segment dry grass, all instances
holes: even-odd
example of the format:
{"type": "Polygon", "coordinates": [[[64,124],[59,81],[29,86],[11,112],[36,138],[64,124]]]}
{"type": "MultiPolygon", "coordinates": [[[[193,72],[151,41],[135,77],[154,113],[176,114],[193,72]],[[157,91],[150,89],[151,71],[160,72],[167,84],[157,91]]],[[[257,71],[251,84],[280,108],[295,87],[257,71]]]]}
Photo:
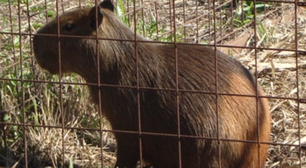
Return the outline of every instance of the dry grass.
{"type": "MultiPolygon", "coordinates": [[[[111,133],[106,131],[112,129],[104,118],[99,117],[98,108],[90,102],[86,87],[81,84],[85,82],[76,75],[62,77],[60,81],[77,84],[59,84],[58,76],[51,76],[41,70],[34,61],[31,44],[31,34],[47,21],[49,16],[55,16],[55,2],[48,2],[46,6],[44,0],[32,0],[28,5],[22,2],[19,14],[17,1],[10,1],[11,5],[6,1],[0,1],[0,11],[1,15],[0,28],[0,120],[0,167],[23,167],[25,160],[25,150],[27,154],[27,161],[30,167],[67,167],[71,164],[75,167],[101,167],[101,154],[103,150],[103,167],[111,167],[115,161],[115,148],[116,144],[111,133]],[[37,82],[39,81],[51,81],[54,83],[37,82]],[[105,130],[101,135],[99,130],[105,130]],[[25,33],[19,36],[19,32],[25,33]]],[[[272,121],[271,145],[266,167],[305,167],[306,161],[305,153],[306,135],[306,104],[297,102],[297,98],[305,99],[306,33],[306,11],[302,8],[298,8],[297,29],[295,33],[295,19],[294,6],[289,4],[274,5],[265,12],[257,13],[256,35],[252,24],[246,24],[242,27],[235,27],[235,22],[231,20],[232,12],[227,8],[216,13],[216,29],[215,34],[211,8],[206,5],[197,6],[194,0],[182,1],[177,0],[175,5],[178,41],[190,43],[202,43],[213,44],[216,39],[216,45],[229,45],[249,47],[258,47],[267,48],[258,50],[239,48],[217,47],[221,50],[236,58],[252,71],[258,73],[258,80],[270,98],[272,121]],[[298,40],[298,50],[303,51],[296,57],[295,36],[298,40]],[[268,50],[268,48],[290,50],[286,51],[268,50]],[[257,54],[257,60],[255,63],[255,54],[257,54]]],[[[152,39],[163,41],[173,41],[173,9],[168,0],[162,0],[157,3],[147,0],[143,0],[145,4],[138,3],[136,9],[138,9],[136,29],[141,33],[152,39]]],[[[133,7],[126,5],[121,17],[133,28],[133,7]]],[[[80,6],[79,1],[65,1],[63,5],[59,5],[60,13],[80,6]]],[[[81,7],[86,3],[82,0],[81,7]]],[[[87,0],[87,5],[92,5],[87,0]]],[[[236,15],[240,9],[236,9],[236,15]]]]}

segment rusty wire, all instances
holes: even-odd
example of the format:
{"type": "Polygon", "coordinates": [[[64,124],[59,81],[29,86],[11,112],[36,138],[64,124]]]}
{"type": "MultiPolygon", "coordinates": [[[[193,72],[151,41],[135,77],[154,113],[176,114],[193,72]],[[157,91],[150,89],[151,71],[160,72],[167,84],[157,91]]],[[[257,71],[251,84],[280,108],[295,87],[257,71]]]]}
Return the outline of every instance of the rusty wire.
{"type": "MultiPolygon", "coordinates": [[[[58,84],[60,87],[59,91],[62,96],[62,85],[96,85],[100,88],[105,87],[117,87],[137,90],[138,112],[138,124],[139,130],[135,131],[113,130],[103,129],[101,121],[99,128],[87,128],[71,127],[66,125],[65,120],[62,121],[60,126],[43,125],[28,123],[26,119],[27,115],[25,104],[28,100],[22,95],[21,101],[23,121],[20,123],[11,123],[0,120],[0,125],[11,126],[20,126],[24,135],[29,134],[26,127],[49,128],[55,128],[62,129],[62,153],[65,153],[65,129],[72,129],[98,131],[100,134],[100,142],[103,147],[102,134],[105,132],[117,132],[131,134],[137,134],[139,137],[140,166],[144,166],[142,152],[142,135],[168,136],[177,138],[179,151],[178,156],[179,165],[182,166],[181,159],[181,137],[190,138],[216,140],[220,143],[222,141],[226,141],[246,143],[256,143],[259,149],[259,144],[269,144],[275,146],[284,144],[279,142],[272,142],[250,141],[220,138],[218,131],[216,138],[185,135],[180,134],[179,93],[183,92],[192,93],[210,94],[216,96],[216,112],[218,116],[218,96],[223,95],[249,97],[255,97],[257,104],[257,116],[258,114],[258,102],[260,98],[277,99],[293,100],[297,102],[297,106],[298,122],[300,123],[300,115],[302,115],[300,109],[300,104],[305,102],[305,98],[300,97],[300,89],[297,87],[297,92],[296,97],[285,97],[266,95],[268,96],[259,96],[258,92],[254,95],[246,95],[226,93],[220,93],[217,86],[215,92],[207,92],[199,90],[183,90],[179,88],[178,69],[177,47],[174,47],[174,54],[176,62],[176,88],[153,88],[140,86],[139,81],[139,68],[137,51],[135,54],[137,86],[121,86],[105,84],[101,83],[99,68],[98,69],[97,83],[66,82],[62,80],[61,69],[59,69],[60,74],[58,81],[49,81],[24,78],[22,65],[26,60],[22,57],[23,53],[22,42],[17,50],[13,44],[14,61],[10,66],[0,67],[0,70],[3,71],[11,67],[16,67],[13,73],[18,74],[16,66],[20,65],[21,78],[12,79],[0,77],[0,81],[13,81],[20,82],[22,86],[24,82],[31,82],[35,84],[43,83],[58,84]],[[142,131],[141,126],[142,125],[141,116],[140,90],[149,90],[168,91],[176,94],[177,114],[177,134],[171,134],[147,132],[142,131]],[[20,62],[16,62],[18,55],[20,56],[20,62]]],[[[208,1],[209,4],[212,3],[213,8],[208,8],[210,12],[203,14],[198,14],[198,4],[196,7],[196,17],[192,20],[186,20],[185,15],[187,15],[185,4],[187,0],[183,0],[183,10],[184,16],[183,21],[183,25],[178,26],[176,20],[176,1],[168,0],[170,1],[161,5],[168,5],[170,18],[172,18],[170,24],[170,30],[164,33],[160,34],[158,24],[157,25],[157,39],[173,32],[177,32],[179,28],[183,28],[184,32],[184,38],[186,38],[186,30],[184,25],[191,23],[195,20],[196,26],[196,42],[192,44],[183,42],[178,42],[182,45],[200,45],[198,39],[199,33],[198,26],[200,17],[207,18],[210,22],[212,19],[213,23],[209,22],[208,29],[213,33],[213,43],[207,44],[216,50],[220,47],[248,49],[254,49],[255,61],[255,69],[256,89],[258,75],[257,71],[258,61],[257,57],[259,49],[260,50],[290,51],[295,53],[296,77],[296,85],[299,86],[299,54],[306,52],[298,48],[298,40],[297,36],[298,32],[297,23],[298,16],[297,12],[299,6],[306,6],[306,2],[294,1],[261,1],[253,0],[253,2],[286,3],[295,5],[295,36],[294,40],[295,45],[295,49],[285,49],[266,47],[257,47],[257,38],[254,38],[254,46],[234,46],[219,43],[221,37],[217,37],[217,28],[216,10],[220,9],[232,1],[223,2],[220,6],[215,6],[214,2],[208,1]]],[[[140,43],[162,43],[155,41],[142,41],[136,39],[137,25],[136,12],[140,11],[142,22],[145,23],[144,19],[144,1],[133,0],[133,8],[129,8],[129,3],[126,3],[128,17],[130,20],[130,14],[134,16],[132,21],[135,35],[133,40],[111,39],[102,39],[95,36],[98,45],[98,40],[106,40],[125,41],[134,43],[135,51],[139,50],[136,46],[140,43]]],[[[8,1],[10,22],[11,29],[9,33],[0,30],[0,35],[19,36],[21,40],[23,36],[33,36],[33,32],[22,32],[21,27],[22,16],[21,11],[20,2],[18,2],[18,32],[13,31],[13,25],[15,24],[12,19],[11,1],[8,1]]],[[[299,147],[299,159],[302,160],[301,125],[302,124],[298,124],[298,130],[299,144],[286,144],[285,145],[299,147]]],[[[63,12],[68,1],[56,0],[56,13],[59,14],[63,12]]],[[[28,168],[28,147],[27,149],[28,139],[24,136],[24,166],[28,168]]],[[[217,56],[215,51],[215,85],[218,86],[218,77],[217,56]]],[[[101,99],[101,94],[99,91],[99,99],[98,112],[101,119],[103,115],[101,99]]],[[[253,22],[252,21],[255,37],[256,37],[256,29],[257,13],[255,7],[253,22]]],[[[158,11],[159,1],[153,2],[157,23],[159,18],[158,11]]],[[[172,42],[162,42],[177,46],[177,40],[176,33],[174,33],[174,37],[172,42]]],[[[62,35],[58,32],[56,36],[60,39],[61,37],[80,38],[85,37],[62,35]]],[[[58,39],[58,48],[59,64],[61,60],[60,41],[58,39]]],[[[32,17],[39,13],[27,16],[28,23],[30,23],[32,17]]],[[[101,146],[101,165],[103,166],[103,151],[101,146]]],[[[60,106],[63,110],[63,97],[60,97],[60,106]]],[[[65,155],[62,155],[62,165],[64,165],[65,155]]],[[[24,87],[21,87],[20,93],[25,93],[24,87]]],[[[221,35],[225,35],[222,29],[219,29],[221,35]]],[[[82,1],[80,0],[78,6],[83,6],[82,1]]],[[[217,131],[219,128],[218,117],[217,118],[217,131]]],[[[221,150],[219,146],[219,157],[221,157],[221,150]]],[[[257,117],[257,123],[259,126],[259,117],[257,117]]],[[[302,167],[302,162],[299,162],[299,166],[302,167]]],[[[95,0],[94,4],[100,3],[95,0]]],[[[260,156],[260,149],[257,155],[260,156]]],[[[47,1],[45,1],[45,6],[47,6],[47,1]]],[[[143,24],[141,29],[145,29],[143,24]]],[[[65,118],[64,113],[61,118],[65,118]]],[[[48,16],[45,21],[48,22],[48,16]]],[[[258,127],[258,136],[260,131],[258,127]]],[[[29,31],[31,29],[29,24],[29,31]]],[[[221,163],[219,158],[219,165],[221,163]]],[[[34,59],[32,57],[28,59],[34,59]]]]}

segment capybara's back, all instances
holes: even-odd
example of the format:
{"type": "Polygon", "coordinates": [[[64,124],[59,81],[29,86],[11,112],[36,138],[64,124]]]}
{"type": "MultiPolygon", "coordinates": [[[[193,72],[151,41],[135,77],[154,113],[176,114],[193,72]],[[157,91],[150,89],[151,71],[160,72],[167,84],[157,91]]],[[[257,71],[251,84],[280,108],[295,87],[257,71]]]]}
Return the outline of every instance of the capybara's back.
{"type": "Polygon", "coordinates": [[[92,98],[97,103],[101,102],[102,111],[110,122],[114,131],[117,142],[117,158],[116,167],[135,168],[140,159],[148,160],[155,168],[175,168],[181,166],[185,168],[250,168],[264,167],[268,145],[260,143],[269,141],[270,127],[270,116],[267,99],[262,97],[265,95],[248,70],[235,60],[211,47],[199,45],[169,44],[161,44],[153,43],[142,37],[137,36],[116,17],[113,11],[114,7],[110,0],[105,0],[97,7],[77,10],[63,14],[40,29],[33,39],[35,56],[39,65],[53,74],[73,72],[79,74],[88,82],[92,98]],[[101,82],[101,86],[96,85],[101,82]],[[58,32],[61,36],[57,37],[58,32]]]}

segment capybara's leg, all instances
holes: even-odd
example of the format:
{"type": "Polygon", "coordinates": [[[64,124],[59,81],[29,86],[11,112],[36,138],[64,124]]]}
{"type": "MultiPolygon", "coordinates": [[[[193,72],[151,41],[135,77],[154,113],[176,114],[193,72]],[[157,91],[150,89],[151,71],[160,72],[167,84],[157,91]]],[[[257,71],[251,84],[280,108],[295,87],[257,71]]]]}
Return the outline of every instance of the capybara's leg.
{"type": "Polygon", "coordinates": [[[122,134],[119,135],[119,137],[117,133],[117,160],[115,168],[135,168],[139,159],[139,147],[137,139],[134,135],[122,134]]]}

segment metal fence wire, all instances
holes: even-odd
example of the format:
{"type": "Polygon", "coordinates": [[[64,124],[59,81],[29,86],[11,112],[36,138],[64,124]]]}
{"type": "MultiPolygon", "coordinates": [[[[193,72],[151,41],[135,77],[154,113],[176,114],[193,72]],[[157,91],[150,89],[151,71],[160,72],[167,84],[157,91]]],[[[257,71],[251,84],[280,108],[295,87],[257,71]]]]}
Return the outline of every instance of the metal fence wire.
{"type": "Polygon", "coordinates": [[[306,0],[286,0],[282,1],[266,0],[129,0],[68,0],[0,0],[0,141],[0,167],[168,167],[194,168],[207,167],[240,167],[299,168],[306,167],[306,70],[306,0]]]}

